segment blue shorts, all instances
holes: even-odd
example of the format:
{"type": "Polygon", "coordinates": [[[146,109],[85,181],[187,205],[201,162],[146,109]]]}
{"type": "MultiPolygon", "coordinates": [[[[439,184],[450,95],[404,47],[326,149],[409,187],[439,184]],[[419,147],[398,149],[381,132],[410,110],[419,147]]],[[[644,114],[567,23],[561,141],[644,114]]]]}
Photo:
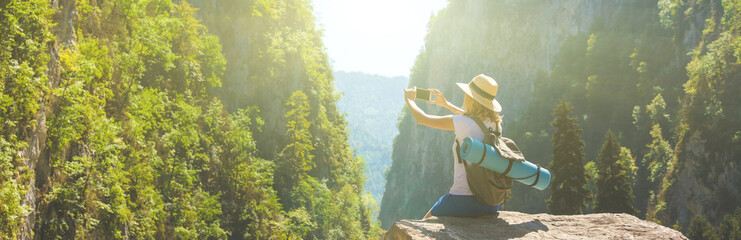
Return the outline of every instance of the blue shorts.
{"type": "Polygon", "coordinates": [[[457,195],[447,194],[439,198],[439,199],[431,209],[431,216],[445,216],[468,217],[474,217],[496,213],[499,209],[500,205],[492,206],[479,203],[472,195],[457,195]]]}

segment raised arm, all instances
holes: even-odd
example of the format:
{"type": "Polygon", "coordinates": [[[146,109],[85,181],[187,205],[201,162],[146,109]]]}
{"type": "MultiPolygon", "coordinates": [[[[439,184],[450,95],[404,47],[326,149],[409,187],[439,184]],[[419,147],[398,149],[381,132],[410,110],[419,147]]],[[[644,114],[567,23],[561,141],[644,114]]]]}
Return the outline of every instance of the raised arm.
{"type": "Polygon", "coordinates": [[[405,95],[405,100],[415,120],[420,124],[426,126],[449,131],[454,131],[454,126],[453,122],[452,115],[442,116],[430,115],[426,114],[423,110],[418,107],[414,101],[416,98],[416,90],[412,89],[404,89],[405,95]]]}
{"type": "Polygon", "coordinates": [[[456,115],[462,115],[464,114],[464,110],[452,104],[446,100],[442,93],[442,92],[437,89],[430,89],[431,93],[435,95],[436,97],[435,101],[433,102],[427,102],[429,103],[438,105],[447,109],[456,115]]]}

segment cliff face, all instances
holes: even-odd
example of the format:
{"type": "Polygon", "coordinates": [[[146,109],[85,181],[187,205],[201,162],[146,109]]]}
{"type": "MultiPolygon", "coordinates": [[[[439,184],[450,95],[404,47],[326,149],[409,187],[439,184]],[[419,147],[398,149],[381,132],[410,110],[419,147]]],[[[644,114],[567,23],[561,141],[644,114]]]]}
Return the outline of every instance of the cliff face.
{"type": "MultiPolygon", "coordinates": [[[[484,1],[462,0],[452,2],[436,16],[431,19],[425,47],[418,57],[411,74],[410,85],[426,88],[438,88],[444,93],[447,99],[457,105],[462,105],[463,93],[455,86],[455,82],[468,82],[475,75],[483,73],[494,77],[501,86],[497,97],[503,106],[504,130],[506,136],[508,122],[517,119],[529,102],[534,86],[534,80],[538,71],[549,71],[552,60],[566,39],[571,35],[585,32],[596,19],[609,19],[621,6],[620,1],[592,1],[576,0],[551,2],[529,1],[484,1]]],[[[405,108],[399,126],[400,132],[394,142],[392,166],[388,177],[379,217],[384,228],[388,228],[394,221],[404,218],[418,218],[424,215],[436,200],[449,189],[452,183],[452,133],[417,125],[405,108]]],[[[444,115],[451,114],[445,110],[420,102],[421,107],[429,113],[444,115]]],[[[545,211],[545,191],[534,197],[543,203],[528,208],[535,211],[545,211]]],[[[543,160],[529,160],[538,163],[543,160]]]]}
{"type": "MultiPolygon", "coordinates": [[[[51,174],[51,167],[49,163],[49,154],[45,150],[47,134],[47,116],[51,116],[55,98],[51,93],[38,100],[41,104],[36,115],[35,121],[36,123],[30,131],[26,140],[28,146],[23,152],[25,168],[26,167],[33,172],[33,177],[28,180],[27,191],[23,199],[23,205],[28,207],[30,211],[24,218],[19,237],[19,239],[32,239],[37,215],[37,202],[51,174]]],[[[48,79],[47,88],[55,88],[60,81],[59,48],[63,46],[68,46],[74,43],[75,39],[74,29],[72,26],[76,16],[75,1],[67,0],[51,0],[49,2],[51,9],[55,10],[53,17],[56,26],[51,30],[56,37],[55,41],[50,41],[47,45],[47,52],[49,59],[47,66],[46,75],[48,79]]]]}
{"type": "Polygon", "coordinates": [[[498,217],[488,216],[479,218],[435,217],[423,220],[402,220],[395,223],[385,235],[385,239],[689,239],[679,232],[652,222],[642,220],[627,214],[608,214],[568,215],[559,216],[544,214],[533,215],[514,212],[502,211],[498,217]]]}
{"type": "Polygon", "coordinates": [[[163,238],[300,238],[304,237],[364,239],[377,234],[377,224],[371,220],[370,203],[363,196],[362,161],[354,156],[348,144],[345,123],[335,107],[337,97],[332,80],[332,73],[307,1],[194,1],[207,10],[203,16],[227,42],[224,49],[193,14],[196,10],[183,1],[121,2],[115,1],[33,0],[0,2],[0,43],[0,123],[0,234],[0,238],[38,239],[163,238]],[[300,200],[323,208],[293,210],[280,204],[275,188],[276,164],[256,156],[255,144],[261,145],[263,154],[269,156],[285,146],[286,123],[288,108],[309,112],[312,134],[299,140],[312,153],[301,155],[316,162],[312,178],[303,185],[300,200]],[[306,92],[311,107],[304,107],[306,98],[295,100],[293,106],[285,106],[289,95],[302,96],[297,89],[306,92]],[[226,67],[222,51],[229,53],[228,77],[222,89],[220,78],[226,67]],[[233,111],[233,115],[223,109],[222,95],[233,111]],[[258,141],[253,140],[264,120],[265,124],[258,141]]]}
{"type": "MultiPolygon", "coordinates": [[[[265,124],[256,136],[260,156],[269,160],[284,145],[285,123],[283,116],[288,109],[284,103],[293,91],[301,90],[307,93],[312,106],[322,105],[332,125],[338,125],[341,121],[335,105],[336,100],[331,69],[326,55],[323,51],[323,44],[313,22],[314,17],[307,6],[309,1],[271,1],[263,3],[258,1],[189,0],[188,2],[198,9],[197,16],[210,31],[219,37],[227,62],[222,82],[224,87],[220,90],[226,107],[231,111],[257,105],[265,124]]],[[[313,110],[311,118],[316,120],[318,111],[313,110]]]]}
{"type": "Polygon", "coordinates": [[[309,1],[290,0],[284,1],[256,1],[190,0],[189,3],[198,8],[197,16],[210,31],[219,37],[227,62],[219,95],[223,97],[226,108],[232,111],[242,108],[257,106],[264,124],[255,135],[259,158],[270,159],[287,144],[285,115],[289,110],[285,103],[293,91],[300,90],[307,94],[311,110],[307,119],[313,120],[310,128],[316,165],[311,174],[319,179],[326,178],[331,180],[327,185],[339,187],[346,183],[353,184],[356,192],[362,192],[362,172],[361,163],[353,154],[349,145],[345,121],[335,105],[339,96],[334,87],[334,79],[321,37],[314,23],[314,18],[309,1]]]}
{"type": "Polygon", "coordinates": [[[688,79],[684,86],[685,90],[676,137],[675,158],[669,163],[670,167],[663,181],[663,187],[657,202],[653,202],[654,217],[664,224],[679,224],[685,226],[689,225],[694,216],[703,216],[716,226],[721,222],[725,224],[729,220],[723,217],[741,207],[741,191],[738,187],[741,182],[741,143],[741,112],[739,95],[733,90],[741,88],[741,68],[739,64],[739,47],[729,43],[741,41],[738,29],[741,23],[738,19],[741,14],[737,6],[739,2],[723,1],[687,1],[667,7],[675,12],[667,16],[667,22],[676,33],[692,59],[686,66],[688,79]]]}

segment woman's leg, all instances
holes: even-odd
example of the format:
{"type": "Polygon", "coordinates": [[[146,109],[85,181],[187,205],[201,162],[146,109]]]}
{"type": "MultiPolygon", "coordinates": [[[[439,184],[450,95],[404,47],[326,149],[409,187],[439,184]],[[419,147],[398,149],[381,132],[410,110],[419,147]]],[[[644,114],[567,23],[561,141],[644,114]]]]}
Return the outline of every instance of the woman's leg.
{"type": "Polygon", "coordinates": [[[432,208],[431,208],[423,218],[423,220],[428,218],[432,216],[431,214],[432,208]]]}
{"type": "Polygon", "coordinates": [[[446,201],[450,194],[446,194],[439,198],[438,200],[431,208],[423,218],[424,219],[431,217],[432,215],[433,210],[437,209],[436,212],[439,212],[439,210],[446,201]]]}
{"type": "Polygon", "coordinates": [[[496,213],[500,206],[491,206],[479,203],[473,196],[467,195],[453,195],[447,194],[441,197],[428,213],[429,216],[445,216],[468,217],[472,217],[496,213]]]}
{"type": "Polygon", "coordinates": [[[495,206],[491,206],[479,203],[473,196],[457,196],[456,200],[457,206],[456,211],[459,216],[472,217],[487,215],[497,213],[499,209],[499,205],[495,206]]]}

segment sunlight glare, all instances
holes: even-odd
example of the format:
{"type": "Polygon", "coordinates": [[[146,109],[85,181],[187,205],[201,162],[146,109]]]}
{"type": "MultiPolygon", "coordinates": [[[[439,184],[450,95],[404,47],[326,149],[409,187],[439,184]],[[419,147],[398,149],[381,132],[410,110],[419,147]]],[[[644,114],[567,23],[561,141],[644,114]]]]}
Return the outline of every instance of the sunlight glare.
{"type": "Polygon", "coordinates": [[[447,5],[447,0],[407,0],[403,1],[381,0],[316,0],[314,4],[314,11],[317,18],[317,22],[324,31],[323,40],[332,64],[334,71],[356,71],[387,76],[408,76],[415,59],[424,43],[424,38],[427,32],[427,24],[431,16],[447,5]]]}

